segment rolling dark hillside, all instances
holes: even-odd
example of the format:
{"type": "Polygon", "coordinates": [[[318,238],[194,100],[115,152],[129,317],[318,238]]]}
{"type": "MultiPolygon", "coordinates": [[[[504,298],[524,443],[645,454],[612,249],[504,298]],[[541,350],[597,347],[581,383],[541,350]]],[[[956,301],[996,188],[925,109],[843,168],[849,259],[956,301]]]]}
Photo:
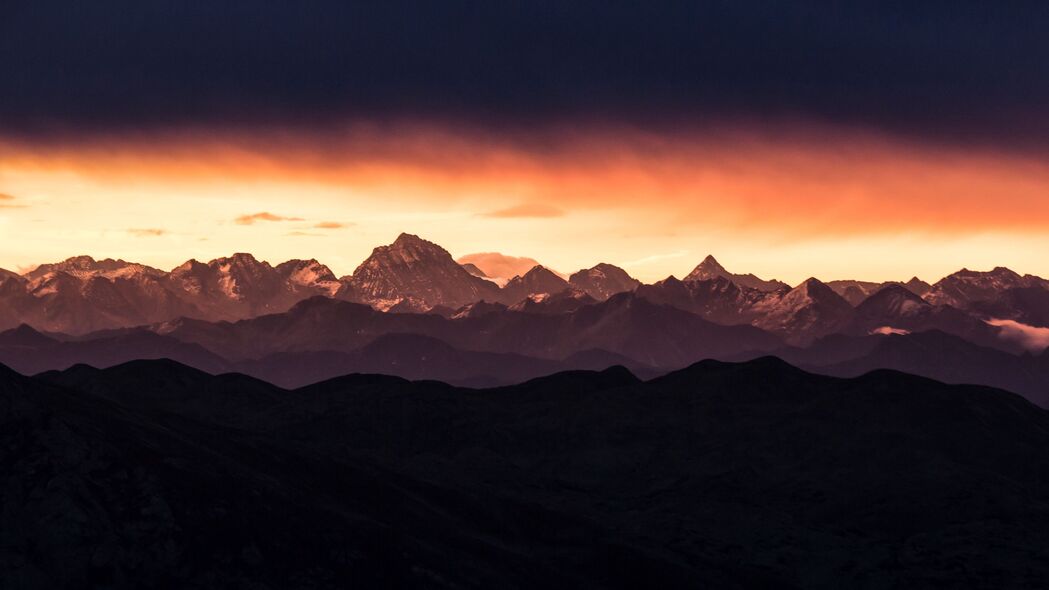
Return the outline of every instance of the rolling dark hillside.
{"type": "Polygon", "coordinates": [[[1037,587],[1049,572],[1049,414],[1016,395],[984,387],[954,386],[885,370],[850,379],[812,375],[770,357],[739,364],[705,361],[645,383],[623,368],[562,373],[504,388],[477,390],[380,376],[352,375],[289,391],[238,375],[213,376],[169,361],[141,361],[102,370],[80,367],[30,378],[0,369],[0,540],[0,575],[5,587],[268,587],[623,588],[654,584],[660,587],[1037,587]]]}

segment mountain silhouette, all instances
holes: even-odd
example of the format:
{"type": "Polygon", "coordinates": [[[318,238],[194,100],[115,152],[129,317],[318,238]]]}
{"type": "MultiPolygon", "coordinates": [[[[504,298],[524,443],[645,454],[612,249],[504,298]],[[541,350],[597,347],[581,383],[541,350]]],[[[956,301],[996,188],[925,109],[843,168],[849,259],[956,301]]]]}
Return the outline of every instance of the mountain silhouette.
{"type": "Polygon", "coordinates": [[[620,366],[599,372],[573,371],[496,389],[476,390],[374,375],[349,375],[290,392],[240,375],[212,376],[169,361],[140,361],[103,370],[79,366],[29,379],[0,366],[0,475],[5,509],[0,512],[0,578],[22,589],[101,584],[110,587],[239,585],[296,588],[356,585],[391,587],[625,588],[652,583],[662,588],[723,587],[1037,587],[1049,572],[1043,549],[1049,540],[1049,414],[1015,395],[985,387],[950,385],[886,370],[847,380],[810,374],[771,357],[740,364],[705,361],[645,383],[620,366]]]}

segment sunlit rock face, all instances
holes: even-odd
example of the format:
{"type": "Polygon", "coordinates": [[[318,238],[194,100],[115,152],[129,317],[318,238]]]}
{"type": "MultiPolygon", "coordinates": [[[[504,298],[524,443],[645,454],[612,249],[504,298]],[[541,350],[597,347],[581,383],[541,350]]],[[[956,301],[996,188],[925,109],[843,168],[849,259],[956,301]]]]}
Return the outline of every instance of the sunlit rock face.
{"type": "Polygon", "coordinates": [[[482,299],[495,300],[499,292],[498,285],[473,275],[454,260],[449,253],[438,245],[410,234],[401,234],[392,244],[375,248],[370,256],[346,279],[353,287],[360,300],[384,311],[392,308],[403,301],[414,301],[411,305],[422,311],[437,305],[454,309],[482,299]]]}

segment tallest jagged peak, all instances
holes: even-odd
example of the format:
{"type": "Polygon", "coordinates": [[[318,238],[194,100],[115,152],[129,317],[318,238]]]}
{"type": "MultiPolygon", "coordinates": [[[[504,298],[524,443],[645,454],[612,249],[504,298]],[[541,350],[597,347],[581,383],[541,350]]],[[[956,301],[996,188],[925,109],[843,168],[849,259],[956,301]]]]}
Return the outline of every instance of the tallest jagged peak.
{"type": "Polygon", "coordinates": [[[446,266],[454,265],[455,269],[467,275],[469,274],[453,261],[450,254],[442,247],[413,234],[401,233],[392,243],[374,248],[372,255],[359,266],[358,270],[377,265],[413,265],[422,263],[446,266]]]}
{"type": "Polygon", "coordinates": [[[233,253],[229,260],[245,263],[255,263],[259,261],[250,253],[243,252],[233,253]]]}
{"type": "Polygon", "coordinates": [[[429,244],[429,242],[416,235],[404,232],[401,232],[391,245],[394,246],[401,246],[416,245],[429,244]]]}
{"type": "Polygon", "coordinates": [[[414,234],[406,233],[401,233],[390,245],[378,247],[375,251],[414,253],[418,256],[428,257],[433,256],[439,256],[443,258],[446,254],[450,256],[445,249],[435,243],[429,241],[414,234]]]}
{"type": "Polygon", "coordinates": [[[88,255],[80,255],[78,256],[70,257],[64,261],[66,264],[87,266],[96,264],[96,260],[92,256],[88,255]]]}

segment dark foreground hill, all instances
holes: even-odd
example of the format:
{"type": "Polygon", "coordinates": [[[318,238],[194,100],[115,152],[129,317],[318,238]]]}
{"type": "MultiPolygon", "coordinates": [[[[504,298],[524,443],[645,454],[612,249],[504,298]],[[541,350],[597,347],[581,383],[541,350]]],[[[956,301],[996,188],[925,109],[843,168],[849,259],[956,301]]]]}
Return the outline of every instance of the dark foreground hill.
{"type": "Polygon", "coordinates": [[[381,376],[351,375],[290,392],[240,375],[212,376],[169,361],[139,361],[102,370],[81,366],[28,379],[0,367],[0,588],[341,588],[345,587],[502,588],[792,588],[1035,588],[1049,578],[1049,413],[1012,394],[984,387],[954,386],[884,370],[849,380],[808,374],[772,358],[737,364],[708,361],[645,383],[624,369],[563,373],[500,389],[474,390],[381,376]]]}

